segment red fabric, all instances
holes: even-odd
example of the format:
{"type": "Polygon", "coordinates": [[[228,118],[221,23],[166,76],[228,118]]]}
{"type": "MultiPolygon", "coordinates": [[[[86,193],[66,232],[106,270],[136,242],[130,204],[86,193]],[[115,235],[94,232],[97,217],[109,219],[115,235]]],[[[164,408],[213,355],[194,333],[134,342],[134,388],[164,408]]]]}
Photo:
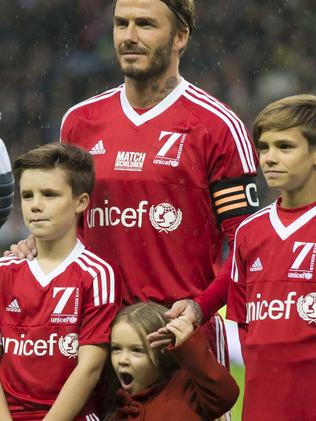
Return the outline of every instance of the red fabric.
{"type": "Polygon", "coordinates": [[[208,420],[218,418],[232,407],[238,396],[238,387],[228,371],[216,361],[215,357],[210,349],[202,331],[198,329],[192,336],[179,346],[169,349],[182,367],[177,371],[166,384],[159,383],[131,396],[123,390],[118,391],[119,408],[113,417],[113,421],[137,420],[148,421],[158,421],[165,420],[182,421],[187,420],[194,421],[201,420],[205,416],[208,420]]]}
{"type": "Polygon", "coordinates": [[[240,224],[248,215],[244,215],[231,218],[222,222],[222,228],[228,239],[229,254],[219,271],[219,272],[213,281],[205,291],[194,299],[200,306],[204,317],[204,321],[209,319],[213,314],[226,304],[228,292],[231,276],[232,260],[234,240],[235,232],[240,224]]]}
{"type": "Polygon", "coordinates": [[[316,300],[316,203],[296,210],[280,208],[275,202],[250,217],[240,225],[237,232],[232,274],[233,278],[230,287],[227,309],[227,317],[238,322],[246,371],[243,417],[243,421],[265,421],[270,418],[280,421],[297,420],[311,420],[315,418],[314,394],[309,392],[314,388],[316,372],[315,330],[316,316],[315,304],[316,300]]]}
{"type": "MultiPolygon", "coordinates": [[[[224,179],[233,179],[255,172],[256,156],[244,125],[227,106],[186,81],[182,81],[178,87],[160,103],[140,115],[129,105],[125,95],[124,85],[82,102],[69,110],[64,117],[61,130],[61,140],[84,147],[94,155],[96,167],[96,185],[84,223],[84,239],[91,249],[103,257],[120,264],[125,285],[124,302],[128,304],[138,301],[151,300],[169,305],[176,300],[200,295],[214,279],[221,262],[223,231],[229,235],[226,222],[219,226],[211,201],[209,189],[211,185],[224,179]]],[[[226,275],[218,278],[212,290],[210,306],[212,313],[226,301],[227,289],[226,275]]]]}
{"type": "MultiPolygon", "coordinates": [[[[0,375],[2,384],[12,416],[24,421],[42,419],[53,403],[63,385],[77,364],[78,345],[108,343],[110,339],[110,326],[119,308],[121,301],[121,287],[119,278],[109,264],[87,251],[79,241],[71,253],[54,271],[47,275],[43,274],[36,260],[30,262],[26,260],[17,260],[13,257],[0,258],[0,309],[1,321],[0,328],[2,339],[3,351],[0,362],[0,375]]],[[[93,404],[91,400],[85,407],[85,411],[93,410],[93,404]]]]}

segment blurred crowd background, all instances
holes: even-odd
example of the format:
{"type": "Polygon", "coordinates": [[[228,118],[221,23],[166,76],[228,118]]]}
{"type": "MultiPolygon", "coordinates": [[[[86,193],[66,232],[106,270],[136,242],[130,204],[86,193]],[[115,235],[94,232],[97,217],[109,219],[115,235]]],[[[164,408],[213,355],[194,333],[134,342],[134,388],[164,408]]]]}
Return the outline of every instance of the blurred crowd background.
{"type": "MultiPolygon", "coordinates": [[[[4,139],[12,159],[22,152],[41,144],[58,140],[60,121],[65,111],[73,104],[123,82],[112,45],[112,0],[0,0],[0,85],[0,137],[4,139]]],[[[316,0],[196,0],[198,27],[192,38],[189,49],[182,58],[182,75],[189,80],[230,105],[239,115],[251,132],[252,121],[257,112],[272,100],[291,94],[316,91],[316,55],[315,51],[316,29],[316,0]]],[[[19,214],[16,210],[0,232],[0,249],[25,235],[19,214]]],[[[267,193],[263,181],[259,178],[263,204],[271,200],[272,196],[267,193]]]]}

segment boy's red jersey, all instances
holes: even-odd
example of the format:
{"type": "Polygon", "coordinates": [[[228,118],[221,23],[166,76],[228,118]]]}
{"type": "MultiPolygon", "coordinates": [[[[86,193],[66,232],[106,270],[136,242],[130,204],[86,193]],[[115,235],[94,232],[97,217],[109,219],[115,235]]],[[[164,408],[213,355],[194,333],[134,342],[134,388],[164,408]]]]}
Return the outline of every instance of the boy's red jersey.
{"type": "MultiPolygon", "coordinates": [[[[0,301],[2,353],[0,367],[1,384],[5,392],[10,411],[15,420],[33,420],[42,419],[54,402],[61,388],[77,364],[78,345],[109,343],[110,325],[119,308],[121,300],[121,290],[120,281],[112,266],[89,251],[78,241],[71,253],[61,264],[50,273],[45,275],[36,261],[18,260],[13,257],[0,258],[0,301]]],[[[86,413],[94,407],[90,400],[82,412],[86,413]]]]}
{"type": "Polygon", "coordinates": [[[316,251],[316,203],[296,210],[280,208],[276,202],[246,219],[237,230],[236,236],[231,288],[229,294],[227,317],[237,322],[249,324],[244,345],[244,356],[246,368],[246,379],[243,418],[246,421],[274,419],[281,421],[311,419],[315,418],[315,400],[312,392],[316,376],[316,275],[315,271],[316,251]]]}

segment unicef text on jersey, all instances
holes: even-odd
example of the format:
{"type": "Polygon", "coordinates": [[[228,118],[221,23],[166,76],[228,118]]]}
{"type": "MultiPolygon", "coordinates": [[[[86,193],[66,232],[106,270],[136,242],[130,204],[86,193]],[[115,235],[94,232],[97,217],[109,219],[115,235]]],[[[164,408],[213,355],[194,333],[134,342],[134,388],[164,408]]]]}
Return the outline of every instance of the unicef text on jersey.
{"type": "Polygon", "coordinates": [[[145,200],[141,201],[136,209],[130,207],[122,209],[116,206],[110,206],[107,198],[104,202],[104,208],[98,207],[89,209],[87,213],[87,223],[89,228],[98,227],[116,226],[120,224],[127,228],[137,227],[141,228],[143,225],[145,217],[151,223],[152,227],[160,232],[168,233],[177,229],[181,223],[182,219],[182,211],[169,203],[160,203],[149,208],[149,202],[145,200]]]}
{"type": "Polygon", "coordinates": [[[246,323],[257,321],[262,321],[268,319],[273,320],[284,319],[288,320],[296,314],[309,324],[316,323],[316,292],[312,292],[306,295],[302,295],[298,297],[296,292],[292,291],[288,293],[288,294],[285,300],[277,299],[269,300],[262,299],[262,295],[259,293],[256,294],[257,301],[254,301],[246,303],[247,315],[246,323]]]}

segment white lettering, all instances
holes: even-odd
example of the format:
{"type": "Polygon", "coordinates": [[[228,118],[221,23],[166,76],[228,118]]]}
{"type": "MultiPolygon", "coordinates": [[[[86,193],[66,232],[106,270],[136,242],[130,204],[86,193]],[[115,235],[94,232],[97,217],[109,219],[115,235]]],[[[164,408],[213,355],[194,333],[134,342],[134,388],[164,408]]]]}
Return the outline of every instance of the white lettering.
{"type": "Polygon", "coordinates": [[[293,299],[296,295],[296,292],[288,292],[287,298],[283,301],[278,299],[274,299],[269,302],[266,300],[262,300],[261,294],[257,292],[256,297],[257,301],[254,301],[246,303],[246,318],[247,322],[262,320],[266,319],[267,317],[273,320],[277,320],[282,318],[289,319],[292,306],[295,304],[295,300],[293,299]]]}
{"type": "Polygon", "coordinates": [[[143,224],[143,215],[149,211],[147,209],[148,201],[144,200],[140,202],[137,209],[129,207],[122,210],[115,206],[109,206],[109,202],[106,198],[104,201],[105,206],[104,209],[98,208],[94,208],[90,209],[87,213],[87,223],[89,228],[97,226],[116,226],[122,224],[124,227],[129,228],[136,226],[141,228],[143,224]],[[98,217],[95,217],[97,213],[98,217]]]}
{"type": "Polygon", "coordinates": [[[248,183],[250,184],[246,185],[245,191],[249,204],[252,206],[258,207],[259,206],[259,202],[257,190],[257,187],[255,183],[248,183]],[[254,190],[254,194],[253,195],[256,199],[257,200],[253,200],[251,193],[251,190],[254,190]]]}
{"type": "Polygon", "coordinates": [[[284,303],[281,301],[276,299],[271,301],[269,306],[268,309],[268,314],[271,319],[274,320],[280,319],[283,315],[284,309],[284,303]],[[275,312],[276,314],[273,313],[275,312]]]}
{"type": "Polygon", "coordinates": [[[28,356],[32,355],[41,356],[47,355],[52,356],[54,355],[54,348],[57,343],[57,333],[51,333],[48,340],[39,339],[35,341],[28,339],[25,340],[25,334],[21,334],[20,339],[2,337],[2,344],[4,353],[10,353],[14,355],[24,356],[28,356]],[[14,346],[9,346],[12,344],[14,346]]]}
{"type": "Polygon", "coordinates": [[[135,225],[136,223],[136,219],[137,213],[135,209],[131,208],[125,208],[122,212],[121,216],[122,224],[126,227],[131,227],[135,225]],[[131,222],[128,222],[129,221],[131,222]]]}

